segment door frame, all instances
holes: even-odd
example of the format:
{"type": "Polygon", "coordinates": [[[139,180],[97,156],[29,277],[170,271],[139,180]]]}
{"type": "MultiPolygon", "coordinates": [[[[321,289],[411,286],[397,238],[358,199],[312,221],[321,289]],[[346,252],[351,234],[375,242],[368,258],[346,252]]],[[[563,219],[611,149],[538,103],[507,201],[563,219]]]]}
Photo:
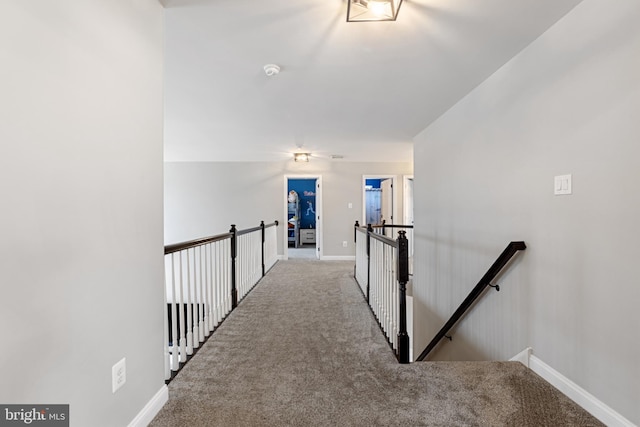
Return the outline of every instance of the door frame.
{"type": "Polygon", "coordinates": [[[366,221],[366,179],[391,179],[393,188],[392,201],[393,205],[392,209],[393,221],[394,223],[398,223],[399,214],[398,205],[398,199],[400,191],[398,191],[397,182],[397,175],[379,174],[366,174],[362,176],[362,210],[361,215],[362,221],[361,225],[365,227],[367,226],[366,221]]]}
{"type": "Polygon", "coordinates": [[[411,192],[408,191],[409,185],[409,181],[414,182],[414,175],[403,175],[403,220],[402,224],[407,225],[414,225],[408,223],[412,221],[410,221],[409,216],[409,211],[411,211],[411,218],[415,217],[414,216],[413,211],[413,203],[414,205],[413,196],[413,187],[411,192]]]}
{"type": "Polygon", "coordinates": [[[287,197],[288,191],[288,183],[289,179],[316,179],[316,204],[315,208],[316,222],[316,259],[323,259],[323,233],[324,229],[323,224],[322,205],[322,175],[318,174],[285,174],[283,184],[284,184],[283,199],[283,215],[285,227],[283,227],[283,260],[288,260],[288,229],[286,225],[286,219],[288,215],[287,197]]]}

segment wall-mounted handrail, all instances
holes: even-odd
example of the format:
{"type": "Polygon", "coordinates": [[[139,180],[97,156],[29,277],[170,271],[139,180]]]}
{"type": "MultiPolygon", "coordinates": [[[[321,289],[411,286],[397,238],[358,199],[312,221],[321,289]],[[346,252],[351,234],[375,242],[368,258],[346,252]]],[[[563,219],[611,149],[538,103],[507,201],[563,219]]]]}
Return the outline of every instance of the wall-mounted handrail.
{"type": "Polygon", "coordinates": [[[452,327],[463,317],[466,312],[473,304],[491,282],[506,265],[517,252],[526,249],[525,241],[511,241],[505,249],[476,285],[451,317],[434,337],[416,360],[423,361],[427,356],[447,334],[452,327]]]}

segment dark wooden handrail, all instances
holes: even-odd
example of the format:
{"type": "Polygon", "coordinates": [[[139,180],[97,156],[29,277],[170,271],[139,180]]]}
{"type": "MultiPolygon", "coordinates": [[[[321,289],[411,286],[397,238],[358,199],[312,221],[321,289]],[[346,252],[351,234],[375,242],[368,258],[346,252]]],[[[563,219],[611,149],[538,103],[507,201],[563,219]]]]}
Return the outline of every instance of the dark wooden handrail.
{"type": "Polygon", "coordinates": [[[406,228],[413,229],[414,227],[415,226],[411,225],[391,224],[375,224],[371,226],[374,228],[406,228]]]}
{"type": "Polygon", "coordinates": [[[206,244],[230,238],[232,237],[232,233],[225,233],[209,237],[197,239],[189,241],[164,246],[164,251],[165,255],[169,254],[183,250],[192,248],[206,244]]]}
{"type": "Polygon", "coordinates": [[[386,236],[374,233],[371,233],[370,236],[372,238],[382,242],[382,243],[386,244],[395,248],[398,248],[398,243],[396,240],[386,237],[386,236]]]}
{"type": "Polygon", "coordinates": [[[453,326],[462,318],[465,313],[473,304],[478,297],[482,294],[485,289],[518,251],[527,249],[524,241],[511,241],[502,253],[496,260],[451,317],[434,337],[416,360],[423,361],[427,356],[446,335],[453,326]]]}
{"type": "MultiPolygon", "coordinates": [[[[233,232],[223,233],[223,234],[186,241],[168,245],[165,245],[164,250],[165,255],[187,249],[189,249],[206,244],[230,238],[233,236],[233,232]]],[[[261,230],[263,226],[259,226],[248,229],[240,230],[237,231],[237,235],[242,235],[261,230]]],[[[280,225],[277,220],[272,223],[263,225],[267,228],[280,225]]]]}
{"type": "Polygon", "coordinates": [[[373,229],[377,229],[382,228],[383,230],[387,228],[394,228],[413,229],[414,227],[413,225],[409,225],[393,224],[388,225],[383,222],[382,224],[371,224],[367,226],[361,226],[358,221],[355,221],[354,230],[354,243],[356,238],[356,232],[359,231],[366,234],[369,231],[367,227],[369,226],[373,229]]]}

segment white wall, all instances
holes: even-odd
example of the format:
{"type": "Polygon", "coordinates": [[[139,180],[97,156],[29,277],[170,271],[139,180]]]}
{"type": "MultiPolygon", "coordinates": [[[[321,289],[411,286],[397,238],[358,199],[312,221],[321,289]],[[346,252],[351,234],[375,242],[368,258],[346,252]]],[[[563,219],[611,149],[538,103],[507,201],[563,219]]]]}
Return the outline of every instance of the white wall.
{"type": "Polygon", "coordinates": [[[490,292],[471,312],[456,331],[452,342],[442,344],[434,357],[438,359],[507,359],[530,345],[537,356],[636,424],[640,424],[640,324],[637,238],[640,234],[640,200],[637,186],[640,181],[639,113],[640,109],[640,3],[634,0],[610,2],[586,0],[423,132],[415,139],[415,219],[417,240],[414,297],[414,329],[418,354],[510,240],[525,240],[528,248],[500,280],[501,293],[490,292]],[[553,196],[553,176],[573,173],[573,196],[553,196]]]}
{"type": "Polygon", "coordinates": [[[156,0],[54,1],[23,0],[3,2],[0,17],[0,139],[0,269],[1,275],[0,324],[2,341],[0,403],[70,403],[71,425],[78,426],[126,426],[163,385],[162,328],[163,317],[162,157],[162,8],[156,0]],[[117,394],[111,392],[111,366],[123,357],[127,357],[127,382],[117,394]]]}
{"type": "MultiPolygon", "coordinates": [[[[353,244],[353,224],[362,217],[362,174],[398,175],[398,182],[402,182],[401,174],[412,174],[412,166],[406,163],[368,163],[336,161],[331,162],[316,158],[307,163],[296,163],[292,160],[280,162],[165,162],[165,243],[172,243],[227,232],[233,222],[240,228],[247,228],[259,225],[260,220],[271,222],[277,219],[281,224],[285,224],[284,211],[284,175],[322,175],[324,243],[323,254],[327,256],[352,256],[356,253],[353,244]],[[345,249],[341,243],[346,240],[349,246],[345,249]],[[347,207],[352,202],[352,209],[347,207]]],[[[278,232],[279,255],[283,253],[283,233],[278,232]]],[[[403,200],[399,197],[400,206],[403,200]]]]}

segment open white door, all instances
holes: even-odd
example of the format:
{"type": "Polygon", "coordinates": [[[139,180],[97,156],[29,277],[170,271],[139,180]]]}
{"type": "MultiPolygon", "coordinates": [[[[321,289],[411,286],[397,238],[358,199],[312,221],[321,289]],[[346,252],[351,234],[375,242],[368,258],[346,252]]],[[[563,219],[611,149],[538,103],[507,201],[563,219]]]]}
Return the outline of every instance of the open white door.
{"type": "Polygon", "coordinates": [[[322,211],[322,197],[321,193],[322,189],[321,182],[321,176],[316,179],[316,258],[321,260],[322,254],[322,219],[321,215],[322,211]]]}
{"type": "Polygon", "coordinates": [[[363,175],[362,188],[362,204],[363,208],[361,224],[380,224],[383,219],[389,224],[397,223],[399,217],[403,214],[395,211],[402,206],[396,199],[402,192],[395,192],[396,175],[363,175]],[[373,192],[369,190],[379,190],[379,197],[373,198],[369,193],[373,192]],[[371,185],[366,184],[371,179],[371,185]],[[374,215],[373,211],[380,209],[374,215]],[[371,205],[376,201],[376,206],[371,205]],[[374,222],[373,218],[377,219],[374,222]]]}
{"type": "Polygon", "coordinates": [[[413,199],[414,183],[413,176],[404,176],[404,198],[403,196],[404,204],[404,218],[402,224],[409,225],[413,225],[414,221],[413,210],[413,199]]]}
{"type": "MultiPolygon", "coordinates": [[[[387,224],[394,224],[393,209],[393,179],[386,179],[381,182],[381,221],[383,221],[387,224]]],[[[390,232],[386,232],[385,234],[390,237],[393,237],[392,228],[390,232]]]]}
{"type": "Polygon", "coordinates": [[[386,179],[381,182],[382,195],[381,193],[381,220],[384,220],[388,224],[393,224],[393,184],[391,179],[386,179]]]}

